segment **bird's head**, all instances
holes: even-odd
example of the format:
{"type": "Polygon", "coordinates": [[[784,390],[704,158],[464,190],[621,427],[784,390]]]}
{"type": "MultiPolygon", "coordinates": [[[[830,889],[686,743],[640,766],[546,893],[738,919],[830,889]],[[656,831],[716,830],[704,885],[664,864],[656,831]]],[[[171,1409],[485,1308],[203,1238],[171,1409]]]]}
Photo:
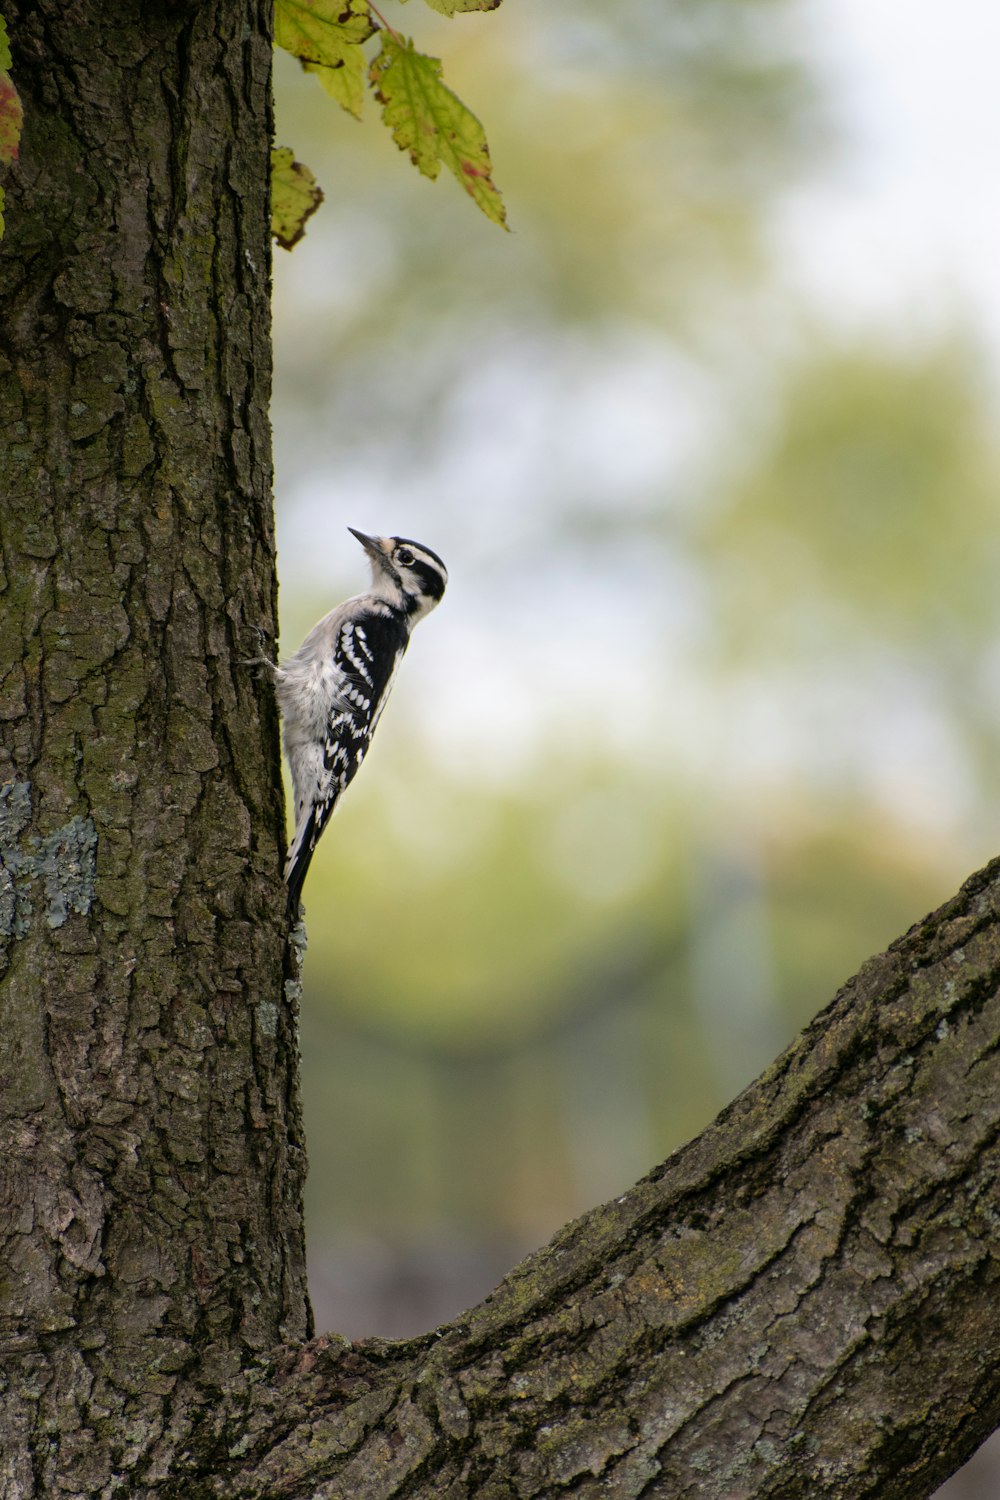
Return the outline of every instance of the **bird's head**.
{"type": "Polygon", "coordinates": [[[404,610],[412,624],[435,607],[443,595],[448,577],[447,570],[441,559],[427,547],[406,538],[369,536],[351,527],[349,529],[362,545],[369,557],[372,570],[372,591],[395,608],[404,610]]]}

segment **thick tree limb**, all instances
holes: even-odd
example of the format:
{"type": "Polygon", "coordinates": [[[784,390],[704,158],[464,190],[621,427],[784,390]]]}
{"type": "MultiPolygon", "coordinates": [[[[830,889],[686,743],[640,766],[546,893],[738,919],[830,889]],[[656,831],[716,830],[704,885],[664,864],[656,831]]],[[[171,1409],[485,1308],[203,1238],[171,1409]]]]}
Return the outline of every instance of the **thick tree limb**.
{"type": "Polygon", "coordinates": [[[482,1306],[433,1336],[398,1346],[319,1339],[262,1367],[260,1383],[192,1438],[187,1477],[167,1493],[234,1497],[549,1496],[792,1497],[925,1497],[970,1454],[1000,1420],[1000,1270],[997,1265],[1000,1149],[1000,861],[970,880],[955,899],[865,966],[779,1060],[703,1133],[623,1197],[583,1217],[517,1269],[482,1306]]]}

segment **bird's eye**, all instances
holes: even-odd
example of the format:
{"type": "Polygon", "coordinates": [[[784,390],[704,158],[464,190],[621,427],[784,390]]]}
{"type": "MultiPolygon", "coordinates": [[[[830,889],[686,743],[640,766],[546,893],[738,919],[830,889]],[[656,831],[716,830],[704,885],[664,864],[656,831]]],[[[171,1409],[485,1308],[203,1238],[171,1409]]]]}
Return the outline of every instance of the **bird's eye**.
{"type": "Polygon", "coordinates": [[[408,548],[404,547],[398,549],[396,553],[396,561],[402,566],[407,567],[413,564],[415,560],[414,553],[408,548]]]}

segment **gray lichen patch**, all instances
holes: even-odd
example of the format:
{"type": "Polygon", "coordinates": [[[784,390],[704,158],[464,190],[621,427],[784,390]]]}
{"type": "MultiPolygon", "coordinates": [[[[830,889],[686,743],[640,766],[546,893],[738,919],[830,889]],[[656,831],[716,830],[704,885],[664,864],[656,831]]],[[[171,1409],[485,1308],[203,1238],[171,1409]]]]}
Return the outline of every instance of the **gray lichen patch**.
{"type": "Polygon", "coordinates": [[[294,955],[294,965],[297,971],[301,971],[308,945],[307,932],[304,920],[299,915],[289,935],[289,942],[294,955]]]}
{"type": "Polygon", "coordinates": [[[271,1002],[263,1001],[258,1003],[255,1009],[258,1026],[262,1035],[270,1039],[274,1038],[277,1032],[278,1012],[277,1006],[271,1002]]]}
{"type": "MultiPolygon", "coordinates": [[[[32,909],[31,902],[23,885],[19,885],[18,876],[25,866],[25,855],[18,845],[19,837],[30,821],[31,811],[31,782],[14,780],[0,785],[0,948],[6,945],[5,940],[21,938],[26,932],[32,909]]],[[[0,952],[0,967],[5,962],[0,952]]]]}
{"type": "Polygon", "coordinates": [[[302,969],[307,946],[307,934],[304,921],[300,915],[291,931],[288,939],[291,952],[291,962],[290,971],[285,979],[284,990],[285,999],[292,1013],[296,1013],[301,1002],[303,988],[301,978],[302,969]]]}
{"type": "Polygon", "coordinates": [[[32,908],[30,900],[24,892],[18,890],[12,871],[4,864],[0,862],[0,969],[6,961],[3,955],[3,949],[7,940],[20,938],[25,935],[32,908]]]}
{"type": "Polygon", "coordinates": [[[13,780],[0,786],[0,940],[23,937],[33,908],[26,886],[35,877],[43,881],[47,908],[46,919],[50,928],[62,927],[70,913],[87,914],[93,902],[96,867],[97,831],[91,818],[75,817],[43,838],[20,838],[31,819],[31,782],[13,780]]]}
{"type": "Polygon", "coordinates": [[[48,908],[46,920],[52,929],[62,926],[71,911],[84,915],[89,911],[93,900],[96,865],[97,833],[91,818],[75,817],[42,840],[34,862],[34,872],[44,880],[48,908]]]}
{"type": "Polygon", "coordinates": [[[13,845],[30,820],[31,812],[31,791],[30,782],[14,780],[0,785],[0,857],[4,856],[8,847],[13,845]]]}

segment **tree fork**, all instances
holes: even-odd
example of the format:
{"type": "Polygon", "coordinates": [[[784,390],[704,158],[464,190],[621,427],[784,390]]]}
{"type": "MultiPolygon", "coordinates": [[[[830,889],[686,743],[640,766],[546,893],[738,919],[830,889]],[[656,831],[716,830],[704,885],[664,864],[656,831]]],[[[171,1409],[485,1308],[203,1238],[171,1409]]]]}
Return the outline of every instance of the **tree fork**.
{"type": "Polygon", "coordinates": [[[928,1496],[1000,1420],[997,1240],[1000,1121],[1000,863],[860,972],[794,1045],[701,1136],[619,1199],[583,1217],[516,1269],[482,1306],[425,1338],[401,1344],[310,1337],[301,1225],[302,1140],[297,1097],[294,971],[280,883],[282,810],[274,706],[241,666],[249,625],[274,634],[275,574],[270,504],[268,283],[269,7],[261,0],[146,5],[5,1],[27,124],[0,247],[0,645],[0,1257],[0,1495],[15,1497],[465,1497],[900,1497],[928,1496]]]}
{"type": "Polygon", "coordinates": [[[169,1497],[357,1496],[632,1497],[657,1495],[707,1500],[827,1496],[909,1500],[928,1495],[982,1442],[1000,1419],[1000,1270],[996,1262],[1000,1152],[1000,860],[969,881],[956,898],[864,967],[794,1044],[703,1133],[621,1198],[587,1214],[518,1267],[483,1305],[429,1336],[402,1344],[322,1338],[261,1362],[251,1386],[194,1432],[169,1497]]]}

